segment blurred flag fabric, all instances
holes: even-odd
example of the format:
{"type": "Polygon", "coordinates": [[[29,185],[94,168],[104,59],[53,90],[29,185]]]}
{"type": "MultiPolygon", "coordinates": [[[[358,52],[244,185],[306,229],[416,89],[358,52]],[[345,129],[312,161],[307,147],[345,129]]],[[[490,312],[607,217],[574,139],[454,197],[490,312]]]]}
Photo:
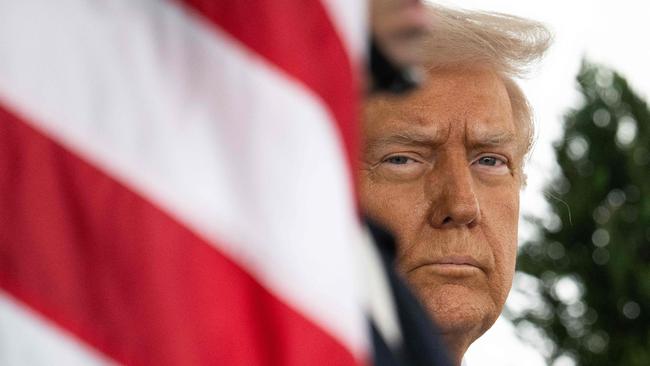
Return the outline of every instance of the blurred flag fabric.
{"type": "Polygon", "coordinates": [[[214,0],[0,0],[0,365],[233,365],[358,365],[369,357],[367,331],[351,247],[361,236],[351,172],[356,161],[357,70],[365,44],[365,3],[336,0],[214,0]]]}

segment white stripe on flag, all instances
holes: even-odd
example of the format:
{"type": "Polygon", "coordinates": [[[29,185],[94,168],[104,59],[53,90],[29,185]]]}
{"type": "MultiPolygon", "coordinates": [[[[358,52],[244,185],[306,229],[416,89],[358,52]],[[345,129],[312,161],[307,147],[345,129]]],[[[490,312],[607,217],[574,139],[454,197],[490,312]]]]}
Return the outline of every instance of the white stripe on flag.
{"type": "Polygon", "coordinates": [[[0,4],[0,98],[33,121],[39,129],[143,195],[228,253],[268,288],[341,340],[356,355],[364,354],[366,335],[350,248],[360,237],[343,149],[332,119],[320,101],[307,89],[289,79],[221,33],[205,25],[172,2],[120,0],[63,0],[55,2],[25,0],[0,4]],[[300,178],[286,180],[287,175],[300,178]]]}
{"type": "Polygon", "coordinates": [[[331,15],[330,18],[333,19],[334,24],[340,35],[340,37],[352,56],[353,67],[360,67],[366,55],[368,42],[367,36],[368,18],[368,3],[364,1],[334,0],[323,0],[322,3],[331,15]]]}
{"type": "Polygon", "coordinates": [[[94,366],[115,365],[110,359],[83,344],[63,330],[53,325],[40,315],[24,308],[11,297],[0,290],[0,365],[43,366],[55,365],[78,366],[94,366]]]}

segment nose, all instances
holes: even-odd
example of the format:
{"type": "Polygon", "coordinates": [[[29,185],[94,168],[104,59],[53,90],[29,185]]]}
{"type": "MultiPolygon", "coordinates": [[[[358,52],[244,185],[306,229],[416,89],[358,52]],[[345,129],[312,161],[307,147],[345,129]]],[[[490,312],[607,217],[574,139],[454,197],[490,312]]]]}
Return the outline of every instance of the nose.
{"type": "Polygon", "coordinates": [[[439,168],[432,171],[433,176],[428,180],[430,196],[429,221],[432,226],[438,228],[446,228],[467,226],[471,227],[477,224],[480,219],[480,211],[479,202],[474,190],[474,183],[472,174],[465,158],[461,160],[457,158],[457,163],[451,164],[445,164],[439,168]]]}

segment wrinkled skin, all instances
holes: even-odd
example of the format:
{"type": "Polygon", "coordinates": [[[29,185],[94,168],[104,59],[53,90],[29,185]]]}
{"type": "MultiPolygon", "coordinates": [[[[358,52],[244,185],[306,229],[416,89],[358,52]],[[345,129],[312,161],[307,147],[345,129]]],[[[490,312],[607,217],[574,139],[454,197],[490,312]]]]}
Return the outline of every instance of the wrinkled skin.
{"type": "Polygon", "coordinates": [[[428,83],[421,89],[405,97],[375,96],[368,99],[364,107],[364,147],[360,189],[362,207],[368,215],[388,228],[396,235],[398,243],[397,269],[405,278],[436,322],[457,365],[470,344],[492,326],[502,309],[511,286],[516,260],[519,193],[522,182],[522,165],[527,146],[521,129],[514,120],[508,92],[502,80],[494,73],[485,69],[475,68],[443,69],[430,72],[428,83]]]}

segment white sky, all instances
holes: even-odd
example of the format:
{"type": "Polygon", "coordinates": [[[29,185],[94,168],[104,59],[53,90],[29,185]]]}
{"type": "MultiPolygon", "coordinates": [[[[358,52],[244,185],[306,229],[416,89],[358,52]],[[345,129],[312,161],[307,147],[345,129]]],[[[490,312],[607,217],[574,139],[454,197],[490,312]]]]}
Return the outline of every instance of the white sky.
{"type": "MultiPolygon", "coordinates": [[[[551,143],[561,137],[563,115],[569,108],[574,107],[579,100],[575,79],[583,57],[587,57],[590,61],[610,66],[625,76],[637,93],[646,98],[650,95],[650,46],[647,39],[650,35],[650,3],[646,1],[622,0],[613,1],[597,0],[532,1],[516,0],[447,0],[438,2],[447,6],[495,11],[531,18],[546,23],[555,35],[555,41],[545,60],[531,78],[521,83],[535,110],[537,119],[538,139],[528,167],[528,187],[522,195],[522,212],[542,217],[548,209],[540,190],[554,173],[556,165],[551,143]]],[[[489,366],[493,365],[512,366],[545,366],[544,360],[535,349],[520,342],[514,335],[513,325],[501,318],[497,324],[472,346],[465,357],[469,366],[489,366]]],[[[531,234],[523,231],[523,237],[531,234]]],[[[511,296],[510,302],[514,301],[516,296],[511,296]]]]}

